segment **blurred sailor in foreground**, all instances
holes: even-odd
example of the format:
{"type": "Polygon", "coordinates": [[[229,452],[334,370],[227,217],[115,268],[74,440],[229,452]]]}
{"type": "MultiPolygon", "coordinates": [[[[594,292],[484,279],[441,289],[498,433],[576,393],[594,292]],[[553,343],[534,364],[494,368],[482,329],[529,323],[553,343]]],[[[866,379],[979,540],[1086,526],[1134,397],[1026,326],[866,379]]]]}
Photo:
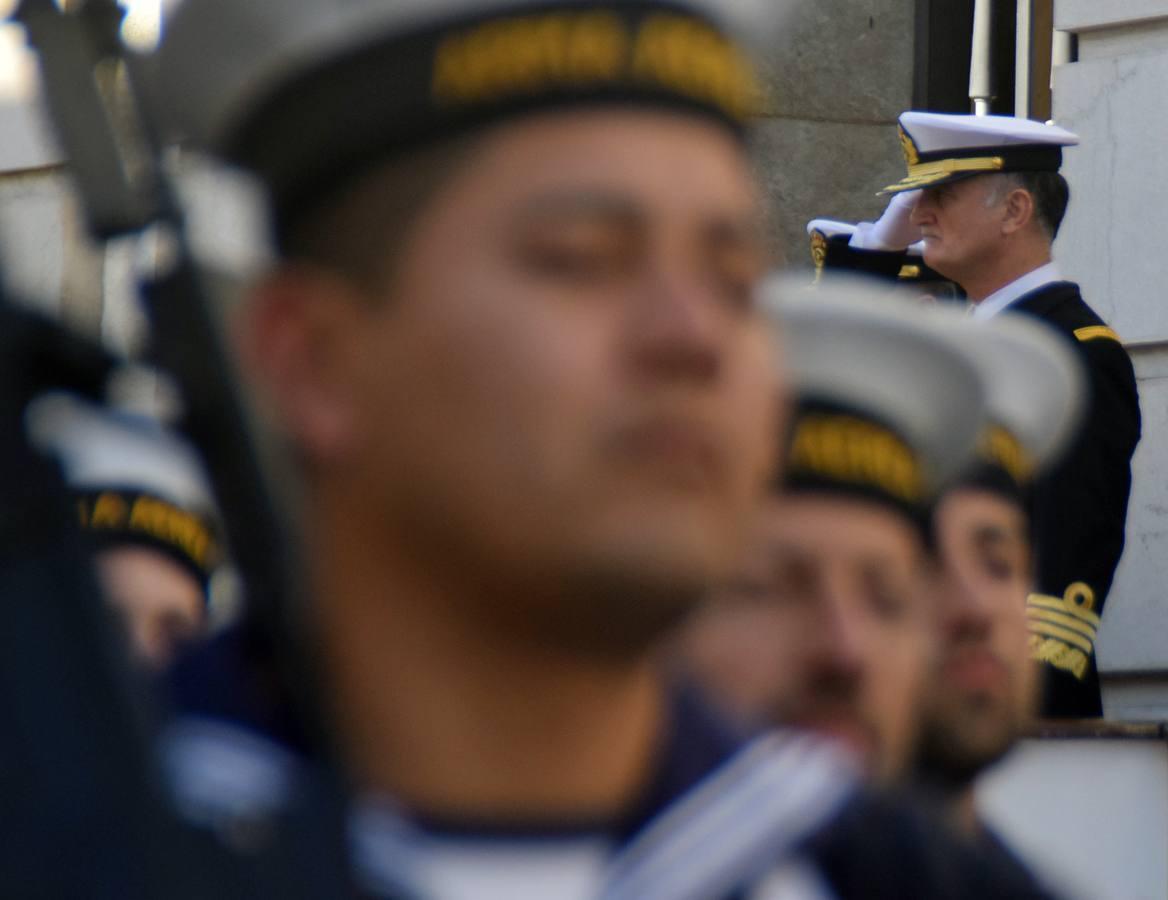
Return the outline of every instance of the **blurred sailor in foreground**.
{"type": "MultiPolygon", "coordinates": [[[[172,21],[161,54],[161,92],[195,141],[257,172],[271,189],[283,262],[257,286],[241,315],[245,359],[302,473],[308,555],[325,681],[339,748],[360,795],[351,830],[359,881],[372,895],[429,897],[730,897],[767,885],[793,848],[849,807],[855,788],[847,762],[802,735],[767,735],[743,744],[689,696],[671,690],[654,663],[656,642],[731,570],[757,501],[773,472],[786,413],[773,336],[755,294],[765,263],[758,198],[742,137],[755,94],[749,67],[710,3],[373,2],[189,0],[172,21]]],[[[263,660],[245,659],[229,635],[178,677],[178,701],[193,717],[176,726],[170,747],[177,796],[188,814],[223,831],[257,813],[207,757],[241,759],[270,807],[314,774],[268,696],[239,683],[263,679],[263,660]]],[[[859,813],[822,838],[793,890],[860,896],[887,860],[848,853],[869,820],[859,813]]],[[[899,863],[920,876],[916,896],[976,896],[992,876],[966,864],[954,890],[938,889],[914,832],[899,863]]]]}
{"type": "MultiPolygon", "coordinates": [[[[683,661],[719,702],[747,720],[798,725],[840,738],[864,759],[870,776],[887,783],[902,776],[914,749],[925,677],[933,661],[935,611],[929,594],[926,532],[929,512],[940,488],[971,457],[981,424],[976,413],[982,386],[962,338],[969,326],[957,310],[918,310],[892,297],[868,309],[843,310],[842,321],[829,320],[831,350],[810,360],[794,345],[797,407],[784,472],[759,512],[745,571],[696,618],[683,637],[683,661]]],[[[816,315],[816,306],[796,306],[792,315],[816,315]]]]}
{"type": "Polygon", "coordinates": [[[1028,621],[1066,621],[1026,602],[1033,585],[1034,565],[1027,493],[1035,478],[1055,464],[1073,439],[1081,419],[1085,385],[1079,362],[1065,343],[1036,324],[1016,316],[989,322],[969,348],[980,357],[982,372],[989,385],[989,425],[979,448],[978,461],[942,496],[933,516],[939,580],[933,594],[939,613],[940,641],[936,664],[928,677],[922,735],[915,771],[919,783],[940,794],[956,825],[972,837],[998,850],[1007,865],[1014,856],[979,817],[974,804],[974,780],[1012,748],[1034,716],[1039,698],[1037,664],[1030,658],[1028,621]]]}
{"type": "Polygon", "coordinates": [[[1074,344],[1089,376],[1088,411],[1083,432],[1063,462],[1034,488],[1032,514],[1036,537],[1037,573],[1036,609],[1056,610],[1074,624],[1063,628],[1035,618],[1032,654],[1043,664],[1046,680],[1043,714],[1055,717],[1088,717],[1102,714],[1093,640],[1123,548],[1131,475],[1130,462],[1140,435],[1140,412],[1133,366],[1116,333],[1084,302],[1077,285],[1064,280],[1050,253],[1068,204],[1069,187],[1059,172],[1063,148],[1079,143],[1077,136],[1061,128],[1021,119],[907,112],[900,117],[900,134],[909,174],[886,192],[921,191],[911,219],[923,232],[926,263],[963,287],[974,307],[974,318],[989,318],[1008,311],[1040,318],[1074,344]]]}
{"type": "Polygon", "coordinates": [[[199,638],[207,628],[210,578],[221,560],[210,490],[198,459],[187,444],[149,418],[94,409],[81,403],[61,401],[41,410],[35,420],[37,437],[60,456],[77,508],[79,524],[91,543],[100,579],[108,599],[125,624],[134,655],[146,665],[163,670],[185,646],[199,638]]]}

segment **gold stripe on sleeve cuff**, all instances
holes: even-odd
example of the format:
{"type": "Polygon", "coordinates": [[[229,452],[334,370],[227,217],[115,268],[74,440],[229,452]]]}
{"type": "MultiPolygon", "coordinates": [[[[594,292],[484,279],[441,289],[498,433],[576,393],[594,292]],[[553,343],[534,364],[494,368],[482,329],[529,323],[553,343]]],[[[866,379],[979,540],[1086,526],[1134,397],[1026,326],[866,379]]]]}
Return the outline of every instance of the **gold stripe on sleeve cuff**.
{"type": "Polygon", "coordinates": [[[1030,620],[1029,624],[1031,633],[1057,639],[1067,644],[1078,648],[1088,654],[1093,653],[1093,643],[1074,631],[1043,621],[1030,620]]]}
{"type": "Polygon", "coordinates": [[[1093,643],[1098,635],[1095,628],[1070,616],[1056,612],[1032,607],[1027,610],[1027,617],[1033,621],[1041,621],[1079,633],[1093,643]]]}

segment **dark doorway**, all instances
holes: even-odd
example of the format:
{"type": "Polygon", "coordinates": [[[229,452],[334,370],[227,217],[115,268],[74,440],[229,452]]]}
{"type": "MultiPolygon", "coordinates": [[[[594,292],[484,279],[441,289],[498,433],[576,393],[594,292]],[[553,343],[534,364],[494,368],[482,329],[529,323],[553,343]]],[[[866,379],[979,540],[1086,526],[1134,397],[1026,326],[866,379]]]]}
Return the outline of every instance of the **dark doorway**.
{"type": "MultiPolygon", "coordinates": [[[[968,94],[974,7],[974,0],[916,0],[916,28],[913,105],[915,109],[939,112],[967,113],[972,111],[968,94]]],[[[992,9],[993,35],[992,80],[995,97],[991,105],[992,113],[1012,115],[1015,107],[1014,79],[1017,24],[1016,0],[994,0],[992,9]]]]}

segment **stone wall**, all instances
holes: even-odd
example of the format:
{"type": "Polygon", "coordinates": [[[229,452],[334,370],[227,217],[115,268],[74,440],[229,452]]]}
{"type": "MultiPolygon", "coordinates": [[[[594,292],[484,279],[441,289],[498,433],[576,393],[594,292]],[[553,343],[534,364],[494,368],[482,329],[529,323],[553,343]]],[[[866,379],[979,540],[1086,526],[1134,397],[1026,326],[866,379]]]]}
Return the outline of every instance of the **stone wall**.
{"type": "Polygon", "coordinates": [[[1055,0],[1055,28],[1078,36],[1078,59],[1055,72],[1054,114],[1058,122],[1082,135],[1082,146],[1068,153],[1065,172],[1073,188],[1072,205],[1055,253],[1067,275],[1081,283],[1089,300],[1127,341],[1139,376],[1144,423],[1143,437],[1135,462],[1135,486],[1130,506],[1127,548],[1106,612],[1097,650],[1106,681],[1105,702],[1109,716],[1168,719],[1168,531],[1168,315],[1164,239],[1168,231],[1168,177],[1162,164],[1168,136],[1168,107],[1163,94],[1168,81],[1168,0],[1125,0],[1124,4],[1091,0],[1055,0]]]}
{"type": "Polygon", "coordinates": [[[769,97],[760,125],[758,150],[762,175],[774,211],[776,248],[794,265],[809,265],[805,225],[813,217],[827,217],[854,221],[878,217],[886,201],[876,196],[876,191],[903,176],[903,163],[895,131],[896,117],[913,102],[914,0],[807,0],[795,4],[781,35],[768,55],[764,70],[769,97]]]}

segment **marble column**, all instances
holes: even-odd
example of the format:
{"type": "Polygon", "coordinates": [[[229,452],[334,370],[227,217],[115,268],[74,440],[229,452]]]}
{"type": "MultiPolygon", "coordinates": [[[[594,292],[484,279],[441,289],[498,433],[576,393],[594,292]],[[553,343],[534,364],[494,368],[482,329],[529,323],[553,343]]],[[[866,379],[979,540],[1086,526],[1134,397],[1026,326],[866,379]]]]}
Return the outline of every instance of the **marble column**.
{"type": "Polygon", "coordinates": [[[1163,162],[1168,139],[1168,0],[1126,0],[1122,4],[1095,0],[1056,0],[1055,27],[1077,36],[1078,60],[1055,69],[1053,110],[1057,122],[1081,134],[1083,145],[1067,153],[1065,172],[1072,187],[1072,202],[1055,252],[1067,276],[1081,283],[1087,298],[1124,338],[1134,358],[1140,385],[1145,432],[1134,465],[1134,488],[1129,512],[1127,548],[1109,601],[1097,649],[1105,682],[1105,706],[1109,717],[1168,719],[1168,545],[1168,298],[1168,259],[1163,242],[1168,230],[1168,179],[1163,162]]]}

